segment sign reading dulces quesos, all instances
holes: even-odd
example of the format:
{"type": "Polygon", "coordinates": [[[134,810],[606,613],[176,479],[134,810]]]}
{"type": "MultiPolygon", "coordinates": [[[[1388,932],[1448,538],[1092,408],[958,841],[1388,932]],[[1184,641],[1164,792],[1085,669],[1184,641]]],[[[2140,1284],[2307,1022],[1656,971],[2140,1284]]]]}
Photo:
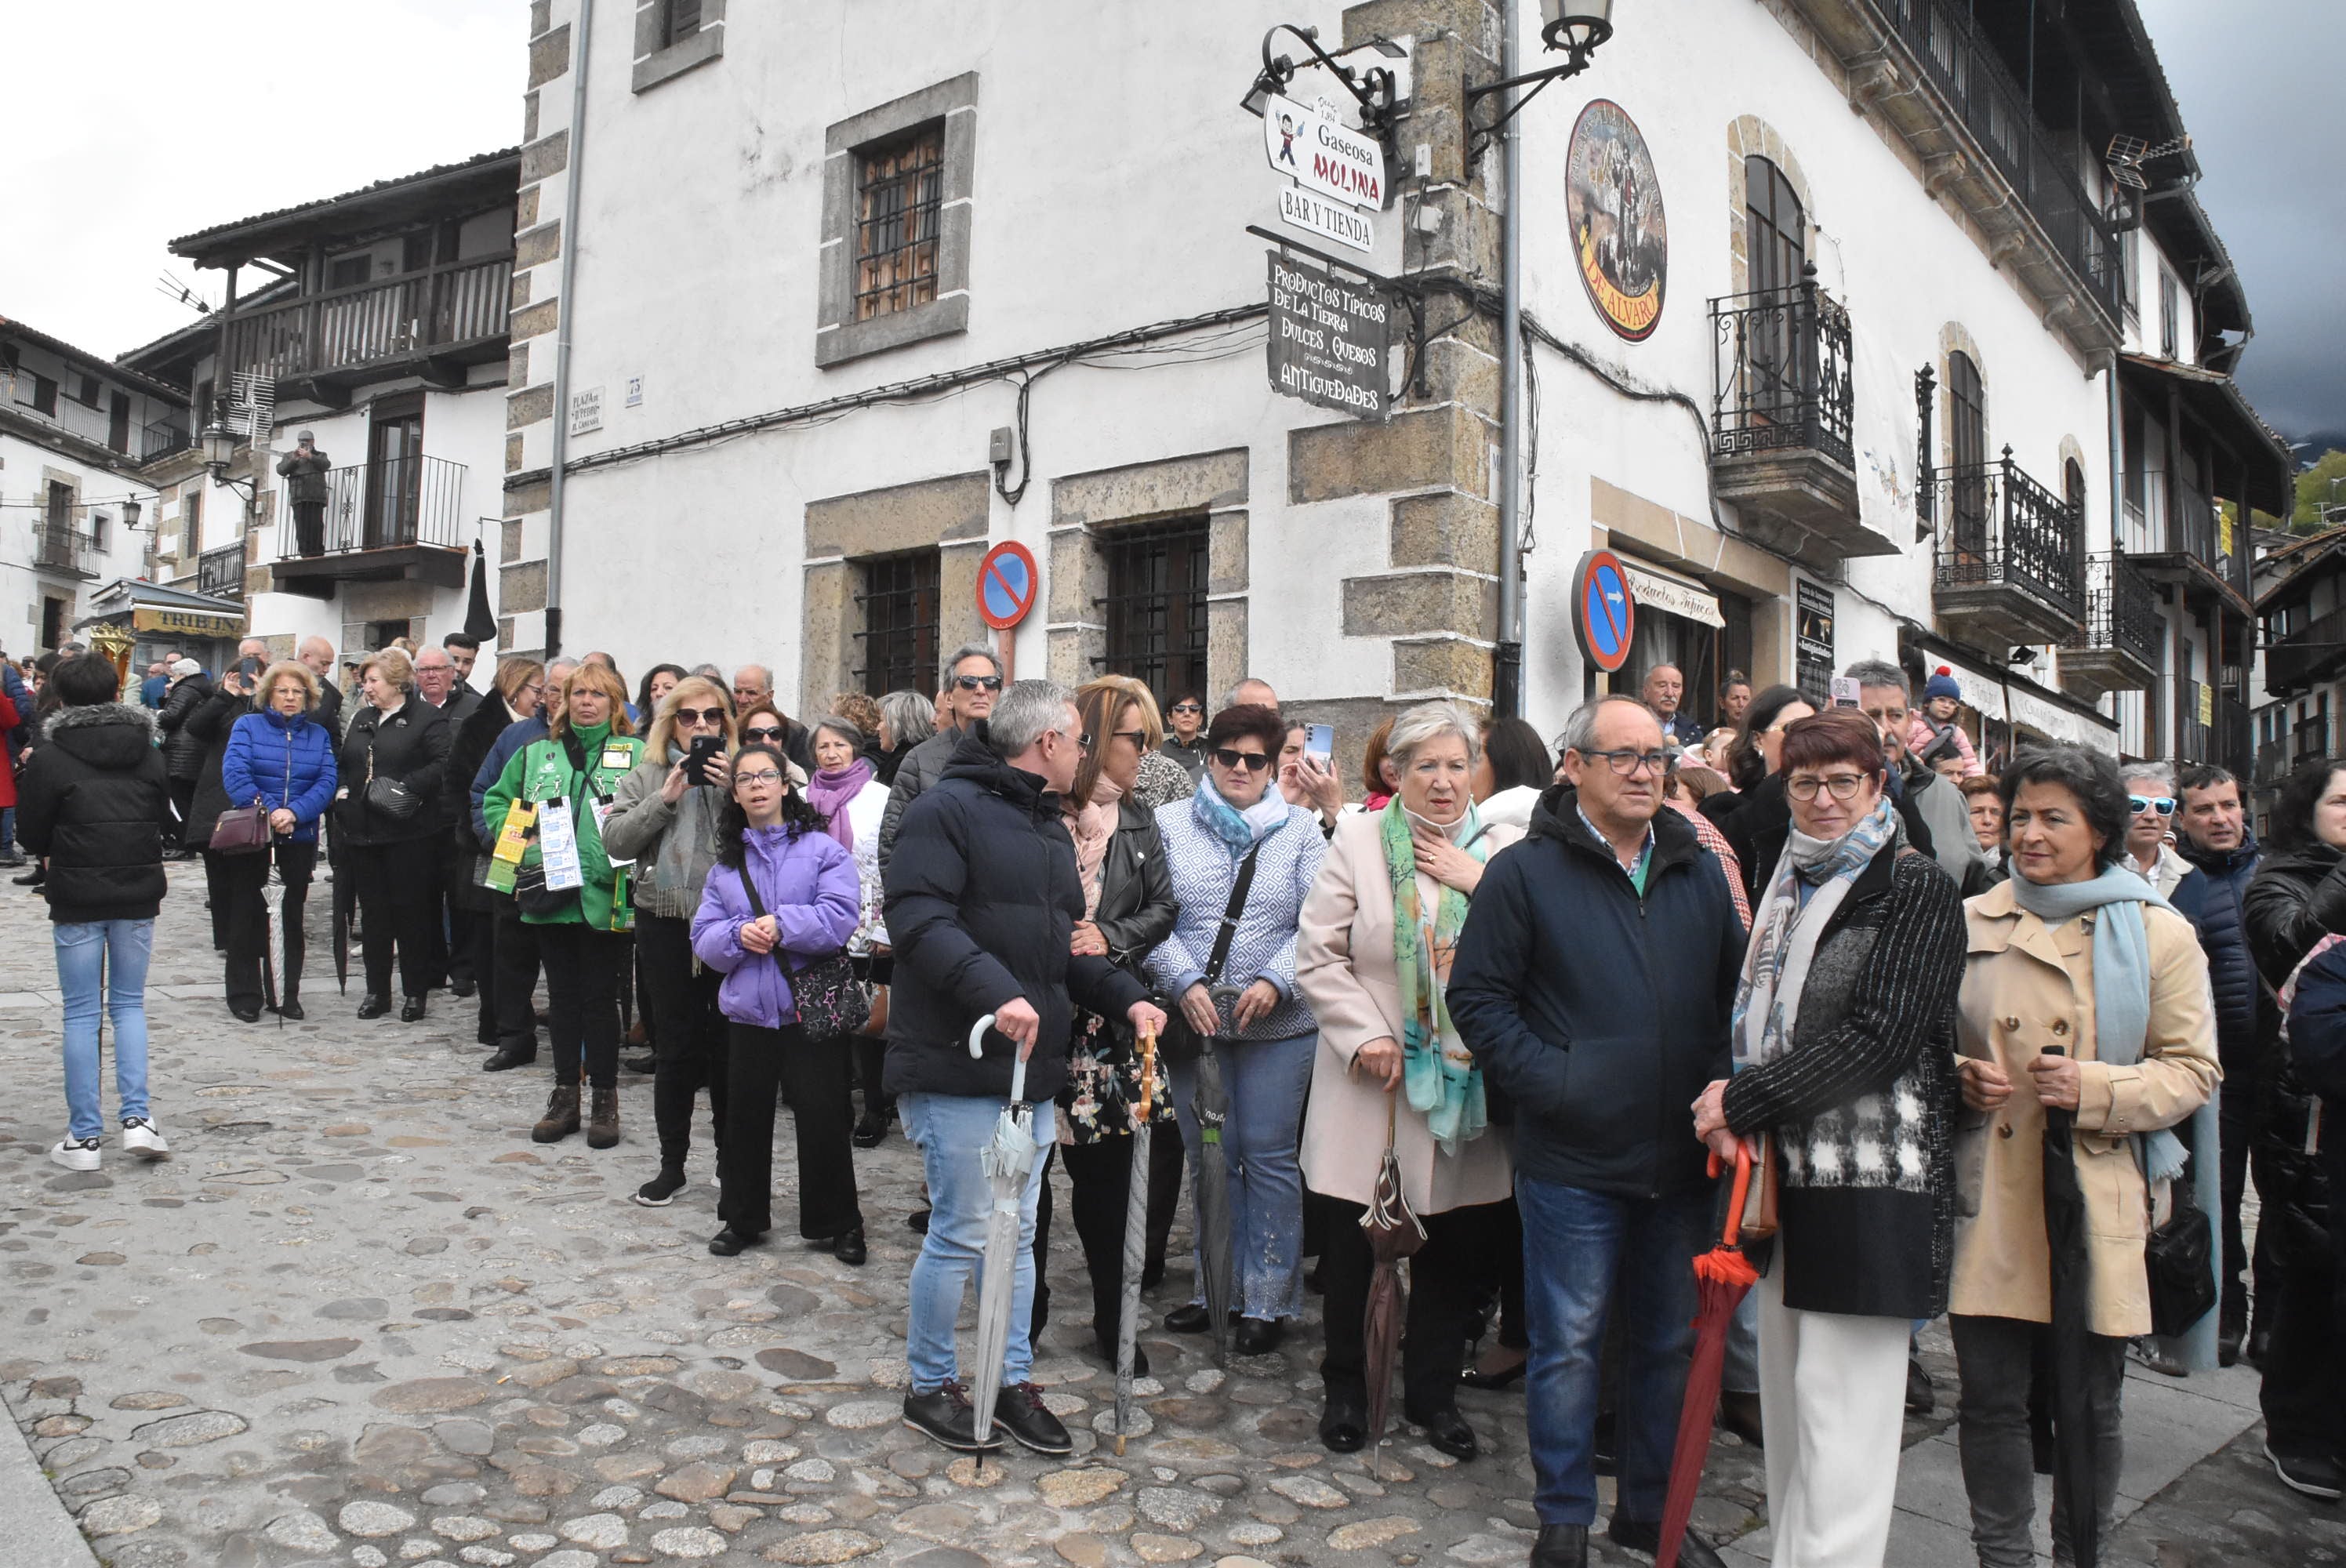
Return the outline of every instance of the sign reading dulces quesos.
{"type": "Polygon", "coordinates": [[[1323,407],[1381,421],[1389,413],[1387,360],[1393,305],[1385,291],[1272,251],[1268,253],[1270,310],[1267,357],[1270,380],[1274,391],[1323,407]]]}

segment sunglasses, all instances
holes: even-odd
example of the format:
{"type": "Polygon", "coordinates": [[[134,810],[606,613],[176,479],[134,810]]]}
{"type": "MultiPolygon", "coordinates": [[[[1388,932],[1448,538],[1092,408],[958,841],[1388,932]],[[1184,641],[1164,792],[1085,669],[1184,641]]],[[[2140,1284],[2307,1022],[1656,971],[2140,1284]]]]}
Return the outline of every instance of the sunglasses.
{"type": "Polygon", "coordinates": [[[972,691],[981,690],[998,691],[1004,683],[999,676],[954,676],[954,684],[964,690],[972,691]]]}
{"type": "Polygon", "coordinates": [[[760,742],[774,743],[780,741],[784,732],[780,728],[758,727],[744,729],[742,733],[746,741],[753,743],[760,742]]]}
{"type": "Polygon", "coordinates": [[[2177,808],[2177,800],[2170,797],[2147,797],[2139,795],[2128,795],[2129,811],[2137,815],[2155,810],[2161,817],[2172,816],[2177,808]]]}
{"type": "Polygon", "coordinates": [[[703,709],[680,708],[676,710],[676,719],[688,724],[704,723],[713,725],[720,724],[726,716],[726,710],[720,708],[703,709]]]}
{"type": "Polygon", "coordinates": [[[1225,769],[1235,769],[1243,767],[1248,772],[1262,772],[1271,766],[1272,759],[1263,753],[1249,753],[1228,748],[1220,748],[1212,752],[1215,761],[1225,769]]]}
{"type": "Polygon", "coordinates": [[[1194,703],[1179,703],[1173,706],[1169,711],[1176,714],[1194,714],[1203,712],[1200,705],[1194,703]]]}

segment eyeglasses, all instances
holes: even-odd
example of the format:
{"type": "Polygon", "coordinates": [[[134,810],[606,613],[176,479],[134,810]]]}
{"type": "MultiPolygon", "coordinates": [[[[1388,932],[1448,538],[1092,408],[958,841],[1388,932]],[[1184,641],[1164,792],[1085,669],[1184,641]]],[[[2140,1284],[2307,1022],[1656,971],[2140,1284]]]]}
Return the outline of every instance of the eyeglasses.
{"type": "Polygon", "coordinates": [[[783,776],[778,771],[768,769],[736,772],[733,776],[736,785],[751,784],[770,784],[778,783],[783,776]]]}
{"type": "Polygon", "coordinates": [[[1831,799],[1844,802],[1853,799],[1866,779],[1866,775],[1844,774],[1823,779],[1804,775],[1790,779],[1786,786],[1788,796],[1805,802],[1814,800],[1821,789],[1830,792],[1831,799]]]}
{"type": "Polygon", "coordinates": [[[703,724],[717,725],[721,724],[727,711],[720,708],[699,709],[679,708],[676,712],[676,719],[687,724],[703,724]]]}
{"type": "Polygon", "coordinates": [[[1266,754],[1243,752],[1230,748],[1220,748],[1214,750],[1213,759],[1220,766],[1229,769],[1243,769],[1250,772],[1262,772],[1271,766],[1272,759],[1266,754]]]}
{"type": "Polygon", "coordinates": [[[1112,730],[1109,738],[1129,740],[1137,748],[1144,745],[1147,738],[1145,730],[1112,730]]]}
{"type": "Polygon", "coordinates": [[[742,734],[746,741],[753,743],[760,742],[774,743],[780,741],[783,737],[783,730],[779,728],[759,727],[743,729],[742,734]]]}
{"type": "Polygon", "coordinates": [[[957,676],[954,677],[954,684],[964,691],[974,691],[979,690],[998,691],[1004,683],[999,676],[957,676]]]}
{"type": "Polygon", "coordinates": [[[1201,705],[1192,702],[1184,702],[1173,705],[1168,711],[1175,714],[1195,714],[1202,712],[1201,705]]]}
{"type": "Polygon", "coordinates": [[[2147,797],[2137,795],[2129,795],[2128,799],[2130,811],[2137,815],[2153,811],[2162,817],[2171,816],[2177,809],[2177,800],[2170,797],[2147,797]]]}
{"type": "Polygon", "coordinates": [[[520,689],[521,693],[525,695],[542,695],[546,688],[544,682],[533,682],[525,684],[520,689]]]}
{"type": "Polygon", "coordinates": [[[1587,760],[1604,759],[1615,774],[1626,777],[1634,775],[1643,768],[1658,775],[1667,772],[1668,765],[1668,754],[1662,750],[1641,752],[1627,748],[1580,753],[1587,760]]]}
{"type": "Polygon", "coordinates": [[[1081,750],[1087,751],[1091,748],[1095,738],[1090,732],[1081,732],[1072,735],[1064,728],[1046,732],[1058,738],[1072,739],[1076,747],[1081,750]]]}

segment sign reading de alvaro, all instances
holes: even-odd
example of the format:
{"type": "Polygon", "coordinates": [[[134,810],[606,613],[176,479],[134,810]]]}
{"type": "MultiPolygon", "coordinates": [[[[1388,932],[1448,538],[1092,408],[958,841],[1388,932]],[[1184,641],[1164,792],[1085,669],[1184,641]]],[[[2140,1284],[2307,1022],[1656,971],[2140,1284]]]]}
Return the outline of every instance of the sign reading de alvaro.
{"type": "Polygon", "coordinates": [[[1387,361],[1392,304],[1384,291],[1273,251],[1268,253],[1270,309],[1267,361],[1272,389],[1316,405],[1381,421],[1389,412],[1387,361]]]}

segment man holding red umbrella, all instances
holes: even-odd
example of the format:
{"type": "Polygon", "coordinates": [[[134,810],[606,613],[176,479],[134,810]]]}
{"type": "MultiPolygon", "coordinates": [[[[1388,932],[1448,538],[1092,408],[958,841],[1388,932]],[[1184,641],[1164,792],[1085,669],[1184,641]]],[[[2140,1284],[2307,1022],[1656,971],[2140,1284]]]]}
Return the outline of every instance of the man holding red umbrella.
{"type": "MultiPolygon", "coordinates": [[[[1596,1503],[1593,1446],[1606,1311],[1617,1288],[1623,1317],[1618,1500],[1607,1531],[1615,1544],[1651,1553],[1657,1546],[1693,1339],[1696,1255],[1707,1248],[1715,1188],[1681,1110],[1728,1069],[1729,1022],[1745,943],[1723,871],[1678,814],[1661,810],[1668,762],[1659,719],[1638,699],[1615,694],[1583,706],[1562,736],[1566,782],[1541,796],[1524,841],[1492,857],[1466,916],[1446,1000],[1454,1023],[1492,1085],[1514,1103],[1517,1197],[1525,1232],[1528,1426],[1540,1530],[1533,1568],[1584,1568],[1596,1503]]],[[[1699,1568],[1722,1562],[1708,1545],[1688,1534],[1678,1561],[1699,1568]]]]}

